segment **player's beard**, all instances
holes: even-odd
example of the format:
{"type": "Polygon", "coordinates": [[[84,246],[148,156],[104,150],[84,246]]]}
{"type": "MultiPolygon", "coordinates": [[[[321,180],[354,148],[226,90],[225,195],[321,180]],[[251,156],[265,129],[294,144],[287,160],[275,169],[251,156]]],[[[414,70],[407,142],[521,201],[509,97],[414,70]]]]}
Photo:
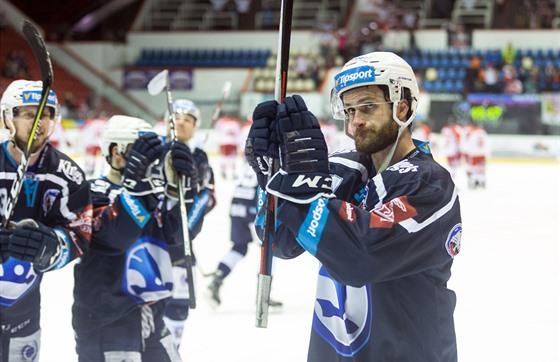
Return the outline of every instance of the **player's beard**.
{"type": "Polygon", "coordinates": [[[356,150],[361,153],[368,154],[368,155],[377,153],[392,145],[397,139],[399,127],[397,123],[392,120],[384,124],[379,130],[364,128],[365,129],[356,130],[354,136],[356,150]]]}
{"type": "MultiPolygon", "coordinates": [[[[41,150],[47,141],[47,137],[44,130],[40,130],[36,138],[31,145],[30,154],[33,154],[41,150]]],[[[27,149],[28,138],[31,131],[26,132],[24,137],[19,137],[20,132],[17,133],[15,137],[15,143],[18,148],[23,151],[27,149]]]]}

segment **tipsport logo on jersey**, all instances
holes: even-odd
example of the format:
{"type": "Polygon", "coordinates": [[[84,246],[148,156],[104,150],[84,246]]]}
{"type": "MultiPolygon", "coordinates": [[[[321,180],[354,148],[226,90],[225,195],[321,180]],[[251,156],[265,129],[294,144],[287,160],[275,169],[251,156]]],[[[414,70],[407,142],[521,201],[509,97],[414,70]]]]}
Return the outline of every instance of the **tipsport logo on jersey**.
{"type": "MultiPolygon", "coordinates": [[[[36,104],[40,102],[42,91],[23,91],[22,94],[22,101],[24,105],[27,104],[36,104]]],[[[54,92],[50,91],[48,96],[46,105],[49,106],[56,107],[56,96],[54,92]]]]}
{"type": "Polygon", "coordinates": [[[359,84],[364,83],[370,83],[375,81],[375,75],[374,68],[370,66],[361,66],[363,67],[354,68],[344,71],[338,74],[335,78],[335,83],[334,88],[337,93],[343,89],[348,87],[352,87],[359,84]]]}

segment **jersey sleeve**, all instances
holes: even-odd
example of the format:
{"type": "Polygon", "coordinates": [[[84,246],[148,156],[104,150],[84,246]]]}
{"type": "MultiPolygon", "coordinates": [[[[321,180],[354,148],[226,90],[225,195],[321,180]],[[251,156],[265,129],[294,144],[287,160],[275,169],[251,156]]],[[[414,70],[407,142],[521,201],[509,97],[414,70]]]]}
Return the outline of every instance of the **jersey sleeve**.
{"type": "Polygon", "coordinates": [[[47,191],[43,199],[43,209],[48,210],[44,223],[53,228],[59,239],[63,244],[63,256],[57,260],[56,265],[51,265],[47,270],[59,269],[73,260],[83,255],[88,249],[90,244],[92,229],[92,203],[88,183],[85,179],[85,174],[76,167],[72,169],[73,175],[72,179],[64,184],[60,191],[53,189],[47,191]]]}
{"type": "Polygon", "coordinates": [[[293,235],[300,246],[316,257],[336,280],[344,284],[358,287],[370,283],[395,279],[447,263],[458,252],[461,232],[461,222],[457,191],[449,177],[444,174],[434,177],[432,169],[422,171],[417,167],[415,172],[411,171],[403,176],[399,171],[386,171],[370,180],[366,189],[368,193],[360,206],[338,199],[319,199],[308,205],[300,205],[285,201],[277,214],[279,222],[275,243],[280,244],[287,235],[293,235]]]}
{"type": "Polygon", "coordinates": [[[93,240],[92,247],[96,248],[96,251],[109,254],[117,254],[122,253],[137,240],[146,224],[150,221],[153,216],[144,206],[139,197],[130,194],[123,188],[118,189],[111,187],[110,183],[104,180],[99,179],[90,181],[91,192],[93,205],[93,240]]]}

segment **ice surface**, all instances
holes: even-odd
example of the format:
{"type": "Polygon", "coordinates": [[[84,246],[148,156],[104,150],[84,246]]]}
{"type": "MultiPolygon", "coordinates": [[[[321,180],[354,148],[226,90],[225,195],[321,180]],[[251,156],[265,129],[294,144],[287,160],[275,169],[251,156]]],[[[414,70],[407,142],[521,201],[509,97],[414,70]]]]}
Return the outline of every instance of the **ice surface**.
{"type": "MultiPolygon", "coordinates": [[[[488,170],[488,181],[486,190],[468,190],[462,176],[457,181],[460,191],[464,229],[461,252],[455,260],[450,286],[457,294],[458,301],[455,316],[460,361],[558,361],[560,272],[559,258],[560,198],[560,168],[559,164],[518,163],[490,163],[488,170]]],[[[197,285],[198,301],[196,310],[191,310],[180,351],[184,361],[196,362],[209,361],[283,361],[305,361],[314,300],[317,262],[307,254],[290,261],[277,261],[272,284],[272,297],[285,303],[280,313],[270,309],[268,329],[255,328],[255,312],[256,277],[260,254],[255,243],[245,258],[226,280],[222,288],[222,305],[214,311],[202,297],[210,280],[198,275],[197,285]]],[[[46,274],[43,284],[42,362],[71,362],[77,360],[71,324],[72,284],[72,267],[46,274]]],[[[218,178],[218,206],[207,218],[202,232],[193,243],[200,268],[206,273],[212,271],[230,246],[228,209],[233,183],[218,178]]]]}

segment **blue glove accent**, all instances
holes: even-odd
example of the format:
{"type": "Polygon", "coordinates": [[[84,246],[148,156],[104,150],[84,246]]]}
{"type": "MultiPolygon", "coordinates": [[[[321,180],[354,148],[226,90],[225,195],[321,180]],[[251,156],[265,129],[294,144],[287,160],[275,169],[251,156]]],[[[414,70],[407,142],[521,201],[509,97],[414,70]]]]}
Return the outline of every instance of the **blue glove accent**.
{"type": "Polygon", "coordinates": [[[11,256],[19,260],[33,263],[37,269],[41,269],[48,268],[51,264],[51,258],[59,253],[59,247],[60,243],[55,231],[51,228],[30,219],[25,219],[17,224],[9,240],[9,251],[11,256]]]}

